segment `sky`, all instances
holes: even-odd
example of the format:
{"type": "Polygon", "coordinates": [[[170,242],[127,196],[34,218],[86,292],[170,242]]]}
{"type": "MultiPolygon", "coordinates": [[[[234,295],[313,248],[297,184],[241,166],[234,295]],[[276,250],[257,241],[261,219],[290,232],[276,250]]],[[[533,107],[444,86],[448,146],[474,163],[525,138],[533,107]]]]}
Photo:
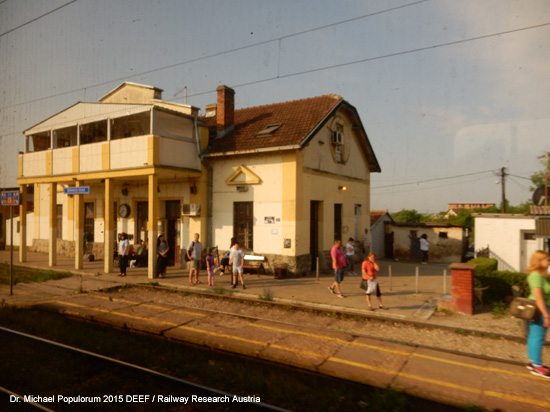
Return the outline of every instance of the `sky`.
{"type": "Polygon", "coordinates": [[[80,101],[94,102],[126,80],[163,89],[163,99],[197,106],[203,115],[205,106],[216,102],[216,87],[223,84],[234,88],[236,109],[329,94],[338,94],[357,109],[383,172],[371,174],[371,210],[415,209],[422,213],[446,211],[448,203],[500,203],[502,192],[500,172],[504,166],[506,198],[514,206],[532,198],[530,175],[544,168],[539,157],[550,151],[548,135],[550,128],[550,0],[115,0],[0,0],[0,188],[17,187],[17,152],[23,150],[23,131],[80,101]]]}

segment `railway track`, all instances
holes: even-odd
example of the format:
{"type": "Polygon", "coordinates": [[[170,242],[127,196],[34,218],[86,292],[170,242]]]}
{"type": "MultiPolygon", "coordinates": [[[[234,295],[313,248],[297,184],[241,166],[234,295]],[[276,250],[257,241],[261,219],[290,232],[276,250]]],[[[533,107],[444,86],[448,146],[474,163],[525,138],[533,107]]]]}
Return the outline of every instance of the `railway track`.
{"type": "MultiPolygon", "coordinates": [[[[361,320],[396,326],[405,326],[412,327],[418,330],[436,331],[456,335],[484,338],[492,340],[518,343],[522,344],[526,343],[526,338],[521,336],[449,326],[425,323],[388,317],[373,316],[368,313],[358,312],[351,310],[339,311],[301,304],[280,303],[268,300],[261,300],[242,297],[238,297],[197,290],[183,292],[179,290],[159,286],[135,284],[131,287],[139,289],[193,295],[210,299],[220,299],[254,306],[261,305],[276,308],[281,308],[287,311],[298,311],[341,319],[361,320]]],[[[412,346],[421,347],[449,353],[461,354],[482,359],[493,360],[511,364],[524,365],[524,362],[510,360],[461,351],[444,349],[440,347],[420,344],[412,344],[412,346]]],[[[407,340],[387,339],[382,337],[359,333],[354,333],[354,335],[378,340],[411,345],[407,340]]],[[[227,311],[227,315],[261,321],[274,320],[255,316],[245,315],[227,311]]],[[[336,330],[308,325],[308,328],[314,328],[331,332],[342,332],[342,330],[336,330]]],[[[278,319],[278,322],[293,326],[304,326],[278,319]]],[[[213,313],[222,313],[219,311],[201,307],[201,310],[213,313]]],[[[190,310],[196,307],[179,304],[190,310]]],[[[546,341],[545,346],[550,347],[550,341],[546,341]]]]}
{"type": "Polygon", "coordinates": [[[239,407],[254,411],[283,411],[285,410],[262,402],[255,396],[239,396],[172,376],[147,368],[36,336],[0,326],[1,345],[0,356],[3,372],[0,377],[0,390],[5,394],[4,405],[5,410],[85,411],[105,408],[118,410],[139,411],[151,410],[155,407],[167,411],[231,411],[239,407]]]}

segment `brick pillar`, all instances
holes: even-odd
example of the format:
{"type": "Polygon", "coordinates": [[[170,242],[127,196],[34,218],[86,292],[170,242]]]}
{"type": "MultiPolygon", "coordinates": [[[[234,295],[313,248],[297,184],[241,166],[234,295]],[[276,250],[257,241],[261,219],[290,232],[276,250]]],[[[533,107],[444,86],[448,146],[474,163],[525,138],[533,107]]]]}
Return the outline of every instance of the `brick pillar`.
{"type": "Polygon", "coordinates": [[[474,310],[474,270],[477,265],[464,263],[454,263],[449,266],[451,270],[452,280],[452,310],[472,315],[474,310]]]}

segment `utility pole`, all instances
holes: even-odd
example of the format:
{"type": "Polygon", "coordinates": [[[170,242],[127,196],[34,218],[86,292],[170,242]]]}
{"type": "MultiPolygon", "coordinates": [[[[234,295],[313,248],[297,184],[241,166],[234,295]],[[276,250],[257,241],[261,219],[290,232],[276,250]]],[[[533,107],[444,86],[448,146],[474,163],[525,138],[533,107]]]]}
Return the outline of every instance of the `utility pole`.
{"type": "Polygon", "coordinates": [[[502,194],[501,207],[501,213],[506,213],[506,205],[505,186],[505,178],[507,174],[505,173],[506,168],[502,166],[500,175],[501,177],[502,194]]]}

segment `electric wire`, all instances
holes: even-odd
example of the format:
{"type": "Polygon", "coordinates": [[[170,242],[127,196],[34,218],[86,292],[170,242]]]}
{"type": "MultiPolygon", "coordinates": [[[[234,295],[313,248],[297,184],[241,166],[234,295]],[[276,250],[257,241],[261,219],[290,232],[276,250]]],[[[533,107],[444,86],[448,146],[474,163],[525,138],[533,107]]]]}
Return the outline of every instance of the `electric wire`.
{"type": "Polygon", "coordinates": [[[429,182],[445,180],[468,176],[477,175],[492,172],[494,172],[494,170],[487,170],[485,171],[475,172],[464,174],[453,176],[442,177],[436,178],[417,181],[411,182],[399,183],[390,185],[371,187],[371,189],[377,189],[391,187],[401,186],[408,185],[425,183],[429,182]]]}
{"type": "MultiPolygon", "coordinates": [[[[44,97],[4,107],[0,109],[10,108],[47,99],[74,93],[88,89],[106,85],[114,82],[118,82],[164,70],[224,55],[275,42],[279,42],[282,40],[320,30],[381,14],[397,10],[403,8],[417,5],[431,0],[421,0],[416,2],[360,16],[354,18],[332,23],[283,36],[223,51],[164,66],[152,69],[138,73],[102,82],[44,97]]],[[[210,93],[213,91],[209,91],[191,95],[191,96],[197,96],[210,93]]],[[[172,100],[179,100],[186,97],[174,99],[172,100]]],[[[250,84],[254,84],[252,81],[250,84]]]]}
{"type": "Polygon", "coordinates": [[[46,16],[56,12],[65,7],[69,5],[78,1],[79,0],[73,0],[69,2],[52,10],[41,15],[24,23],[9,30],[5,32],[0,34],[0,37],[2,37],[25,26],[34,22],[46,16]]]}

